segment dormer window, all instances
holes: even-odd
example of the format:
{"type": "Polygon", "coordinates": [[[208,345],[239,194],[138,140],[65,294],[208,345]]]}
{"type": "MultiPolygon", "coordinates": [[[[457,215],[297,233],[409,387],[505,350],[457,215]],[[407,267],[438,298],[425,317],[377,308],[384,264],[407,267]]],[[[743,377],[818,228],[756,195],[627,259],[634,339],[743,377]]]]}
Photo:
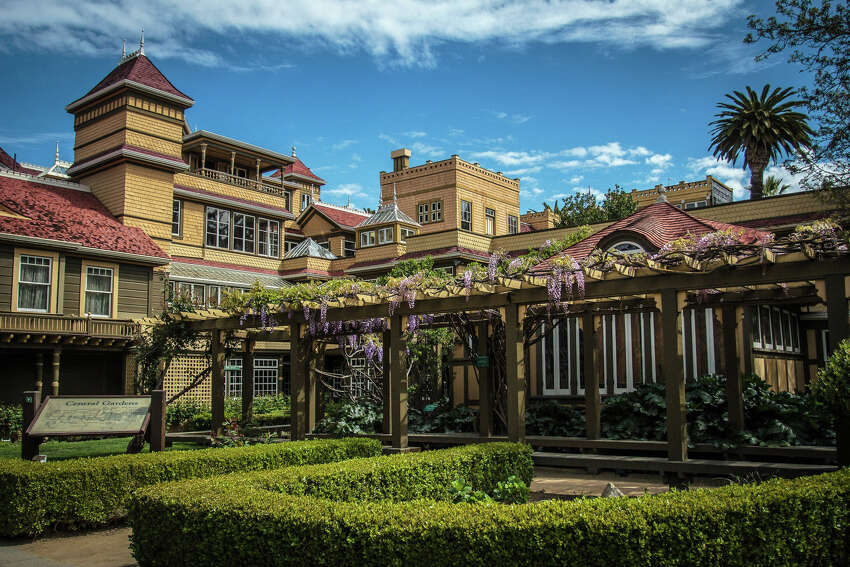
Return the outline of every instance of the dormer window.
{"type": "Polygon", "coordinates": [[[614,252],[622,254],[627,254],[644,253],[645,249],[638,244],[632,241],[622,241],[616,244],[615,244],[608,249],[610,252],[614,252]]]}

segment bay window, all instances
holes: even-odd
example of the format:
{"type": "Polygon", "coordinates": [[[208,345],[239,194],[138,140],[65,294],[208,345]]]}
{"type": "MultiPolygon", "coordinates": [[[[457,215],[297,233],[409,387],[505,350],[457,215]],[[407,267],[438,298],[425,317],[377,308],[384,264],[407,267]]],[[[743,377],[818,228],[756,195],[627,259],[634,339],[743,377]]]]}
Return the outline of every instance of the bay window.
{"type": "Polygon", "coordinates": [[[371,231],[364,231],[360,233],[360,248],[366,247],[375,246],[375,231],[373,230],[371,231]]]}
{"type": "Polygon", "coordinates": [[[386,227],[378,230],[378,244],[392,243],[394,239],[393,236],[393,227],[386,227]]]}

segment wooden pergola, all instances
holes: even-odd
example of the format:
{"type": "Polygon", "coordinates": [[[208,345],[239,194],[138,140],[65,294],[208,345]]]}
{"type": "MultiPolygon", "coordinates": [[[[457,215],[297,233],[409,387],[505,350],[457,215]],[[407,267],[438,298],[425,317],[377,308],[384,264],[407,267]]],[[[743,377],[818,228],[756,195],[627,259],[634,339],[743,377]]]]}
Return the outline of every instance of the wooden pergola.
{"type": "MultiPolygon", "coordinates": [[[[666,393],[667,431],[666,451],[668,460],[684,462],[688,458],[685,387],[678,316],[681,310],[696,301],[699,290],[714,290],[705,306],[720,307],[730,423],[743,427],[742,380],[736,334],[741,324],[746,338],[748,319],[737,316],[735,307],[756,301],[782,297],[826,303],[830,351],[850,335],[848,326],[847,277],[850,272],[850,254],[841,246],[828,255],[815,253],[803,243],[795,248],[786,244],[782,253],[753,254],[748,257],[728,257],[710,268],[695,261],[684,261],[674,270],[650,263],[637,267],[628,259],[611,264],[607,270],[581,267],[586,279],[583,295],[565,302],[568,311],[582,319],[587,440],[599,440],[601,432],[600,365],[596,350],[594,316],[613,300],[645,299],[648,306],[654,299],[660,323],[660,343],[666,393]],[[817,295],[815,282],[822,281],[825,298],[817,295]]],[[[499,276],[490,281],[476,282],[469,288],[454,285],[417,290],[414,306],[377,294],[354,294],[328,301],[326,317],[330,322],[382,318],[388,323],[384,336],[384,414],[394,451],[408,449],[408,382],[401,360],[405,352],[404,332],[408,316],[498,309],[505,324],[507,399],[507,438],[512,441],[524,441],[526,381],[522,325],[531,306],[551,304],[544,277],[525,274],[514,277],[499,276]],[[395,309],[389,315],[389,303],[393,302],[395,309]]],[[[224,332],[241,329],[259,333],[263,340],[289,340],[291,348],[292,439],[304,439],[314,428],[317,410],[316,377],[306,363],[312,337],[306,332],[308,321],[299,308],[267,315],[264,330],[259,315],[206,311],[183,314],[194,330],[210,332],[213,350],[213,423],[223,422],[224,374],[224,332]]],[[[492,429],[492,410],[488,403],[486,370],[481,377],[480,432],[486,437],[492,429]]],[[[479,323],[479,342],[484,346],[487,322],[479,323]]]]}

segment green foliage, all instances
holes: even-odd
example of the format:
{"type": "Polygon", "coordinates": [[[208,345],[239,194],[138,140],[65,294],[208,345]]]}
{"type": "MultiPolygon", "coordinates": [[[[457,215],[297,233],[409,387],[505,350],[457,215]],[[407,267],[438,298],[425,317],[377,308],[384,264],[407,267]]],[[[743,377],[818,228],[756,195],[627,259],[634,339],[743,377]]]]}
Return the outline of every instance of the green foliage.
{"type": "Polygon", "coordinates": [[[768,175],[764,180],[763,188],[762,192],[763,196],[772,196],[781,195],[791,188],[791,185],[784,183],[782,178],[772,175],[768,175]]]}
{"type": "Polygon", "coordinates": [[[23,421],[22,405],[6,404],[0,403],[0,439],[15,441],[20,437],[23,421]]]}
{"type": "MultiPolygon", "coordinates": [[[[741,433],[734,431],[728,423],[728,409],[724,377],[705,376],[687,384],[686,397],[689,443],[709,443],[721,446],[750,445],[834,445],[834,432],[830,427],[828,417],[809,393],[795,394],[787,392],[773,392],[767,383],[756,376],[748,376],[743,378],[743,392],[746,430],[741,433]]],[[[663,384],[642,384],[632,392],[606,398],[603,402],[601,419],[603,436],[615,439],[665,440],[666,436],[666,411],[665,388],[663,384]]]]}
{"type": "Polygon", "coordinates": [[[124,517],[126,504],[133,491],[140,487],[170,480],[205,477],[232,472],[271,469],[295,465],[341,461],[345,459],[377,455],[381,449],[380,442],[367,439],[347,439],[284,443],[236,448],[151,453],[80,459],[59,462],[37,463],[20,460],[4,460],[0,462],[0,536],[35,536],[51,528],[72,529],[104,525],[124,517]]]}
{"type": "Polygon", "coordinates": [[[368,433],[374,433],[379,430],[382,423],[382,405],[365,399],[357,401],[346,400],[329,402],[324,408],[324,416],[315,427],[316,433],[329,433],[337,435],[352,435],[368,433]]]}
{"type": "Polygon", "coordinates": [[[498,482],[493,494],[494,500],[507,504],[524,504],[528,502],[530,492],[527,484],[513,474],[504,481],[498,482]]]}
{"type": "MultiPolygon", "coordinates": [[[[193,400],[177,400],[166,407],[166,422],[169,430],[193,431],[202,431],[211,429],[212,412],[210,403],[193,400]]],[[[290,396],[283,394],[272,396],[254,397],[253,408],[253,425],[276,425],[289,423],[290,411],[290,396]]],[[[240,397],[225,398],[225,419],[229,421],[235,419],[240,421],[242,413],[241,407],[242,401],[240,397]]]]}
{"type": "Polygon", "coordinates": [[[518,271],[521,272],[558,253],[566,249],[589,236],[593,233],[592,229],[586,225],[577,227],[576,231],[559,240],[546,240],[538,249],[530,248],[526,254],[516,257],[509,266],[515,262],[518,264],[515,270],[507,270],[512,274],[518,271]]]}
{"type": "Polygon", "coordinates": [[[409,431],[419,433],[473,432],[477,430],[478,416],[477,410],[461,405],[453,407],[448,398],[442,398],[439,402],[427,405],[421,411],[414,408],[408,409],[409,431]]]}
{"type": "Polygon", "coordinates": [[[495,500],[482,490],[476,490],[462,478],[458,478],[451,482],[449,489],[452,503],[474,503],[489,504],[495,500]]]}
{"type": "Polygon", "coordinates": [[[596,195],[590,192],[584,193],[575,193],[563,199],[563,207],[557,210],[557,217],[555,221],[556,228],[574,227],[605,222],[612,222],[626,217],[637,211],[637,205],[630,193],[623,190],[616,184],[614,189],[607,190],[601,205],[597,199],[596,195]]]}
{"type": "Polygon", "coordinates": [[[745,94],[737,90],[725,96],[731,102],[722,102],[717,105],[720,111],[712,123],[712,138],[709,149],[713,149],[714,156],[735,163],[742,153],[744,165],[751,170],[751,198],[762,198],[763,171],[771,160],[776,161],[784,154],[791,156],[811,147],[811,137],[814,133],[807,123],[807,116],[794,110],[802,101],[788,99],[795,94],[792,88],[770,90],[770,85],[765,85],[760,95],[747,85],[745,94]]]}
{"type": "Polygon", "coordinates": [[[850,120],[850,107],[845,103],[850,97],[850,8],[845,1],[776,0],[776,15],[763,20],[753,15],[747,19],[751,32],[744,41],[751,43],[764,39],[769,43],[765,51],[755,59],[760,60],[788,49],[790,63],[799,63],[803,70],[814,74],[801,82],[805,85],[798,94],[817,123],[817,131],[809,158],[788,167],[793,172],[801,172],[804,176],[802,183],[808,189],[823,189],[843,207],[850,205],[850,130],[846,127],[850,120]]]}
{"type": "Polygon", "coordinates": [[[813,393],[816,399],[836,418],[850,414],[850,341],[844,339],[831,355],[824,368],[819,370],[817,379],[812,386],[813,393]]]}
{"type": "Polygon", "coordinates": [[[532,400],[527,404],[526,415],[526,435],[558,436],[584,436],[586,432],[586,421],[583,413],[568,405],[560,403],[555,400],[532,400]]]}
{"type": "Polygon", "coordinates": [[[408,565],[412,566],[497,565],[538,566],[582,565],[614,567],[640,565],[666,567],[680,565],[768,566],[779,565],[846,565],[850,559],[850,469],[817,476],[630,498],[551,501],[515,506],[454,504],[447,488],[455,477],[469,480],[474,490],[485,490],[467,471],[477,470],[491,479],[509,468],[530,467],[530,455],[506,457],[504,466],[479,465],[480,451],[494,451],[494,447],[478,447],[353,461],[344,464],[225,476],[142,489],[135,493],[130,516],[133,554],[142,566],[282,565],[408,565]],[[466,464],[444,462],[449,451],[477,455],[466,464]]]}
{"type": "Polygon", "coordinates": [[[438,385],[442,377],[455,343],[456,337],[454,330],[449,328],[438,328],[434,329],[422,329],[410,336],[406,343],[408,351],[407,364],[410,369],[409,375],[414,378],[410,393],[411,399],[420,399],[431,400],[439,396],[438,385]]]}
{"type": "Polygon", "coordinates": [[[443,279],[448,281],[452,278],[444,271],[434,269],[434,261],[432,256],[426,256],[421,258],[406,260],[396,263],[390,272],[379,277],[376,282],[380,285],[386,285],[391,279],[399,279],[415,275],[420,274],[429,279],[443,279]]]}

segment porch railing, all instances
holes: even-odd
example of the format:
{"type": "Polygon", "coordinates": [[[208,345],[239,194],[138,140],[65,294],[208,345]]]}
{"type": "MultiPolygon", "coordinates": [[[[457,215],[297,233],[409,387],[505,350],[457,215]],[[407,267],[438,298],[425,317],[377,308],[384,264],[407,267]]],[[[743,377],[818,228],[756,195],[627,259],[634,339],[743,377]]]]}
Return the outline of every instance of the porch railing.
{"type": "Polygon", "coordinates": [[[69,317],[58,315],[26,313],[0,313],[0,332],[20,332],[50,334],[85,335],[99,337],[131,338],[136,335],[139,326],[131,320],[117,320],[80,317],[69,317]]]}
{"type": "Polygon", "coordinates": [[[273,183],[266,180],[259,180],[237,176],[225,172],[204,168],[197,168],[189,171],[188,173],[221,182],[277,196],[286,199],[286,194],[287,190],[278,183],[273,183]]]}

